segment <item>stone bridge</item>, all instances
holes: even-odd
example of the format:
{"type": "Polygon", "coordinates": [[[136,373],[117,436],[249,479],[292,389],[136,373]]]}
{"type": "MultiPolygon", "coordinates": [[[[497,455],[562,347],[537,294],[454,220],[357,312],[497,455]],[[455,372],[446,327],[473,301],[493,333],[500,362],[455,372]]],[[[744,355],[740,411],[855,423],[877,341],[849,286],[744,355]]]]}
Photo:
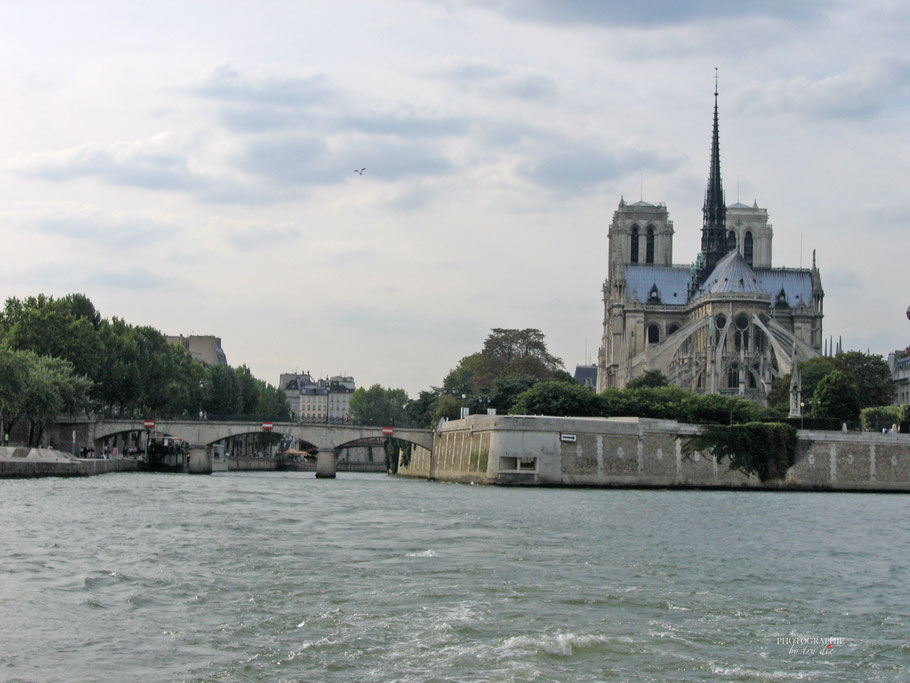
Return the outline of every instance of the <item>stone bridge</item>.
{"type": "MultiPolygon", "coordinates": [[[[335,477],[336,467],[335,463],[338,450],[364,440],[389,437],[388,429],[380,426],[316,424],[282,422],[264,423],[260,421],[160,420],[156,420],[153,429],[155,436],[166,436],[181,439],[190,445],[191,458],[195,455],[195,460],[211,460],[212,445],[223,440],[242,435],[264,433],[266,424],[271,425],[270,433],[278,434],[311,444],[317,449],[317,477],[335,477]]],[[[85,436],[85,441],[96,445],[103,440],[120,434],[146,431],[146,423],[142,420],[107,419],[94,421],[83,420],[71,422],[59,421],[56,426],[58,433],[67,434],[72,429],[75,435],[77,427],[85,436]]],[[[394,428],[391,437],[411,443],[432,451],[434,434],[430,429],[394,428]]],[[[198,471],[206,471],[203,465],[198,471]]]]}

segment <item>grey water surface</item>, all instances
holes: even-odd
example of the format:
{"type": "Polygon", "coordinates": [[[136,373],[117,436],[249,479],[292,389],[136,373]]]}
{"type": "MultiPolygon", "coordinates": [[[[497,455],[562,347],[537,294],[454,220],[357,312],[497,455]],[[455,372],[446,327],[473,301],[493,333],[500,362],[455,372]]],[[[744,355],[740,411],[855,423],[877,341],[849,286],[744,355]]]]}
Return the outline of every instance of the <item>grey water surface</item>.
{"type": "Polygon", "coordinates": [[[219,473],[211,476],[114,474],[91,478],[0,481],[0,681],[226,680],[381,681],[599,681],[726,680],[885,681],[910,679],[910,498],[901,495],[588,489],[521,489],[456,485],[341,472],[336,480],[318,480],[310,473],[219,473]]]}

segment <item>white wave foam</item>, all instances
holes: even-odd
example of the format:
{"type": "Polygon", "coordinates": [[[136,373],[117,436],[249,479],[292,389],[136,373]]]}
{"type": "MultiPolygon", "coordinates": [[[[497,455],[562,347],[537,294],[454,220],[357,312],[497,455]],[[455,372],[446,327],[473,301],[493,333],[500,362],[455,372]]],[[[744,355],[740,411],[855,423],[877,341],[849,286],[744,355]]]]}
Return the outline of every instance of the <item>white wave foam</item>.
{"type": "Polygon", "coordinates": [[[408,553],[406,557],[435,557],[438,555],[434,550],[430,549],[422,552],[412,553],[408,553]]]}
{"type": "Polygon", "coordinates": [[[572,633],[557,633],[553,635],[519,636],[508,638],[503,644],[503,648],[517,650],[531,650],[557,656],[572,656],[575,650],[609,642],[608,637],[596,635],[579,635],[572,633]]]}

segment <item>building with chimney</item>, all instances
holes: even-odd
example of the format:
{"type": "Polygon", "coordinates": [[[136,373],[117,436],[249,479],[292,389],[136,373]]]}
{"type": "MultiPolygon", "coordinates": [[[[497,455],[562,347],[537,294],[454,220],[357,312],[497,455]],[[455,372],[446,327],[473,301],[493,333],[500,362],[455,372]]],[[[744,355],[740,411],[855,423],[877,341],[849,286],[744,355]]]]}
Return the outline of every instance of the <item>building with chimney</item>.
{"type": "Polygon", "coordinates": [[[790,372],[794,363],[820,355],[822,347],[823,290],[814,252],[811,269],[772,266],[772,228],[766,208],[738,203],[726,206],[721,177],[717,90],[715,86],[713,126],[708,181],[704,199],[701,250],[693,264],[673,264],[673,224],[665,203],[620,202],[608,231],[608,276],[603,287],[604,314],[602,343],[598,353],[597,389],[620,388],[648,370],[660,370],[672,384],[702,393],[737,395],[764,402],[775,378],[790,372]]]}
{"type": "Polygon", "coordinates": [[[196,360],[206,366],[227,364],[226,357],[222,347],[221,339],[212,335],[191,335],[187,336],[180,335],[176,336],[165,336],[166,341],[171,345],[183,347],[196,360]]]}
{"type": "Polygon", "coordinates": [[[335,423],[345,423],[350,421],[350,401],[356,387],[353,377],[339,375],[324,379],[315,380],[308,372],[300,373],[295,372],[280,374],[279,385],[287,397],[291,410],[292,420],[300,422],[335,423]]]}

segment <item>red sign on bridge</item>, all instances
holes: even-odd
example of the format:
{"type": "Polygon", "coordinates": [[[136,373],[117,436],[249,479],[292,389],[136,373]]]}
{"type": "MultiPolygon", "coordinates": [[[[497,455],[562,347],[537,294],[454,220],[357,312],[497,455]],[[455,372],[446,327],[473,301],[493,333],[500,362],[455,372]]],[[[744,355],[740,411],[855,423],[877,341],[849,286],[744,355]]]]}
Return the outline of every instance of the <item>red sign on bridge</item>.
{"type": "Polygon", "coordinates": [[[153,420],[144,420],[143,423],[144,428],[149,429],[154,429],[157,423],[153,420]]]}
{"type": "Polygon", "coordinates": [[[263,422],[262,425],[262,429],[266,431],[271,431],[273,428],[273,423],[271,422],[263,422]]]}
{"type": "Polygon", "coordinates": [[[393,433],[393,428],[391,427],[383,427],[382,430],[383,435],[391,436],[393,433]]]}

